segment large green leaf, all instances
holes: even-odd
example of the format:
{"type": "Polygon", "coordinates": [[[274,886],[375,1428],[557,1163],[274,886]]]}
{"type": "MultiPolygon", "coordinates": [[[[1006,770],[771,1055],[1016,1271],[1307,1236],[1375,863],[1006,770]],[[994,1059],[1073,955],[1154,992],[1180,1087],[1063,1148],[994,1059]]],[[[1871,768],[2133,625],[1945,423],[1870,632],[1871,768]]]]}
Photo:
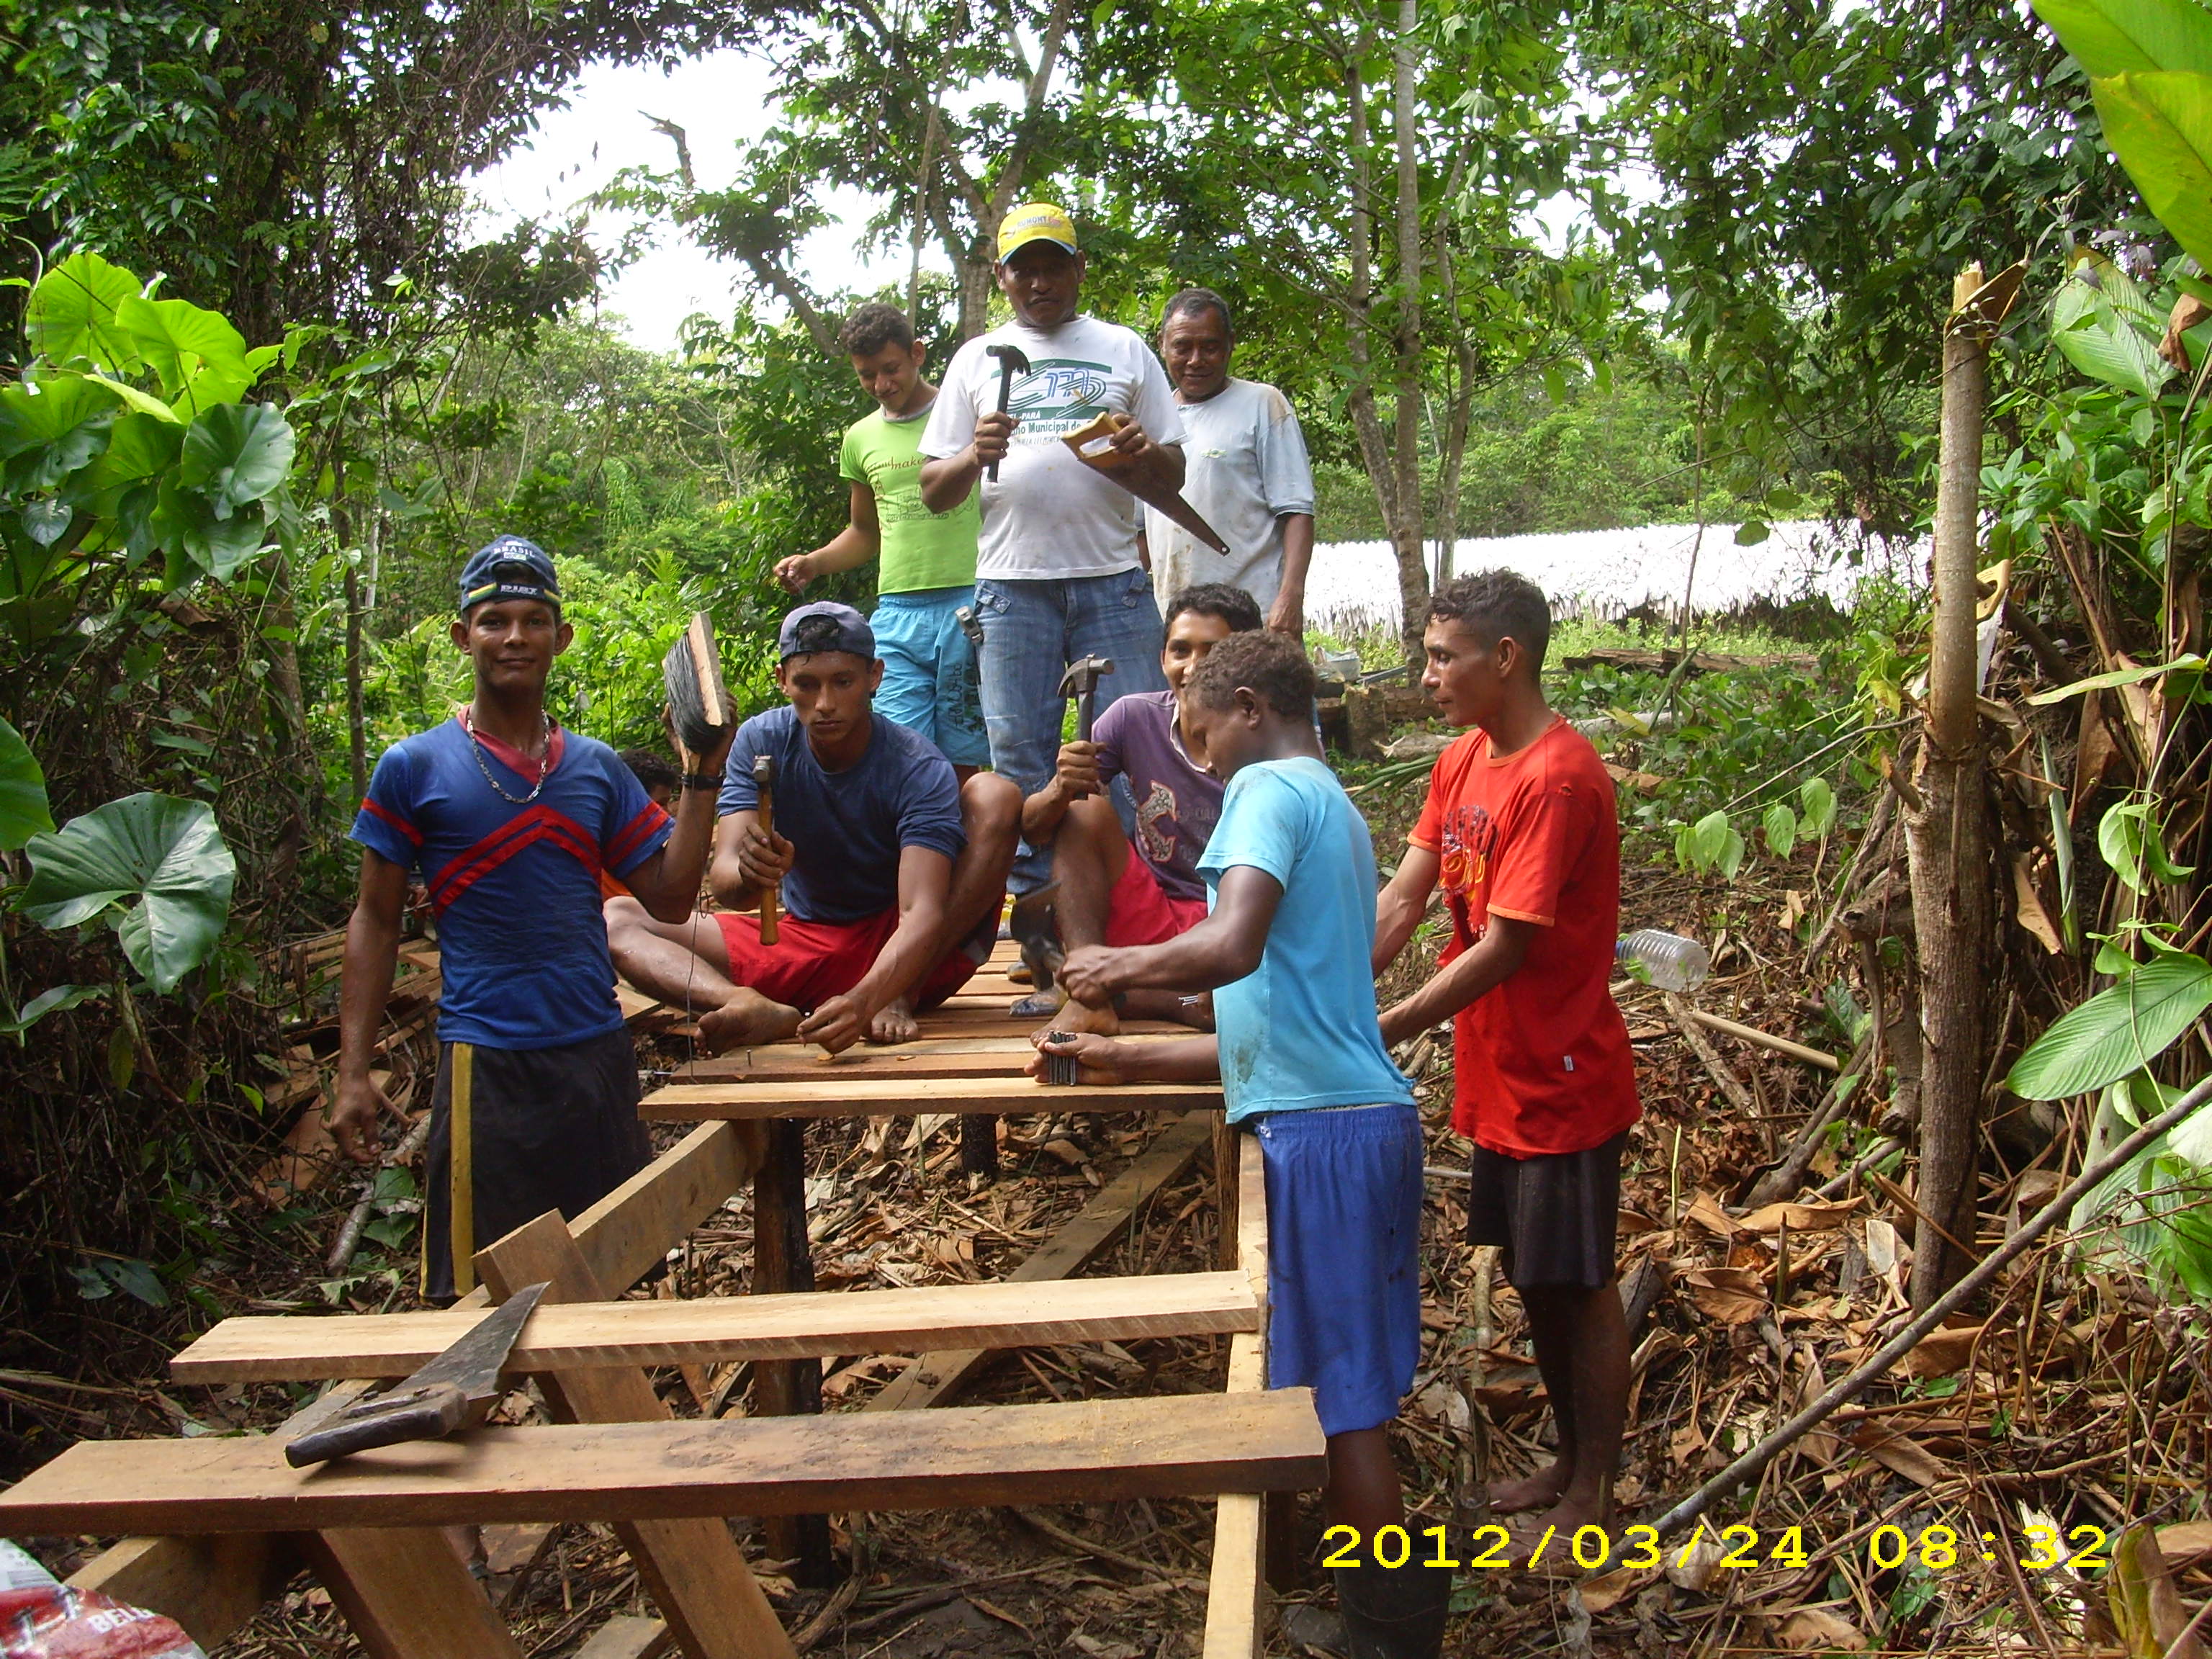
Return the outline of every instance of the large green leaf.
{"type": "Polygon", "coordinates": [[[102,485],[110,487],[162,476],[178,463],[185,434],[182,427],[134,410],[123,413],[111,428],[108,444],[95,477],[102,485]]]}
{"type": "MultiPolygon", "coordinates": [[[[253,379],[244,338],[223,316],[182,300],[150,301],[135,297],[118,306],[117,315],[147,362],[159,376],[166,396],[177,403],[204,367],[242,387],[253,379]]],[[[198,406],[180,403],[180,411],[189,416],[198,406]]]]}
{"type": "Polygon", "coordinates": [[[21,904],[24,913],[50,929],[76,926],[116,905],[128,905],[116,927],[126,956],[157,993],[167,994],[212,951],[227,921],[236,864],[207,805],[144,792],[106,804],[27,843],[33,873],[21,904]]]}
{"type": "Polygon", "coordinates": [[[2124,976],[2118,983],[2071,1010],[2046,1030],[2020,1057],[2005,1084],[2011,1091],[2027,1099],[2058,1099],[2098,1090],[2137,1070],[2169,1047],[2212,1002],[2212,964],[2187,952],[2162,952],[2124,976]]]}
{"type": "Polygon", "coordinates": [[[2120,74],[2093,81],[2094,97],[2109,142],[2155,216],[2198,263],[2212,270],[2212,76],[2174,71],[2143,71],[2120,74]]]}
{"type": "Polygon", "coordinates": [[[33,289],[26,311],[27,327],[33,348],[51,362],[60,364],[82,358],[111,373],[129,373],[141,363],[139,350],[117,317],[121,304],[140,298],[140,283],[133,275],[92,252],[78,252],[49,270],[33,289]]]}
{"type": "Polygon", "coordinates": [[[53,831],[54,826],[41,768],[18,732],[4,720],[0,720],[0,851],[12,851],[22,847],[33,836],[53,831]]]}
{"type": "Polygon", "coordinates": [[[2212,73],[2212,14],[2196,0],[2035,0],[2034,10],[2090,76],[2100,77],[2140,70],[2183,70],[2212,73]]]}
{"type": "Polygon", "coordinates": [[[185,435],[179,477],[180,483],[205,493],[218,520],[228,520],[238,507],[265,498],[282,484],[290,471],[295,449],[295,437],[282,413],[272,405],[228,404],[209,410],[193,421],[185,435]]]}
{"type": "Polygon", "coordinates": [[[2052,302],[2055,344],[2075,367],[2095,380],[2146,397],[2155,395],[2173,370],[2159,355],[2157,332],[2140,320],[2146,309],[2134,301],[2133,284],[2109,262],[2093,257],[2081,260],[2061,283],[2052,302]]]}

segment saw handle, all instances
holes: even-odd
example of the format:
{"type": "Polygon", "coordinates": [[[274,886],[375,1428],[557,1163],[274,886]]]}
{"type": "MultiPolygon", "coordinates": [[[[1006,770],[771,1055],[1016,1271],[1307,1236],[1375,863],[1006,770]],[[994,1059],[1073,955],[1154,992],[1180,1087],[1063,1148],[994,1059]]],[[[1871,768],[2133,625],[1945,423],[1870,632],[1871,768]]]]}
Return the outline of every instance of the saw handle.
{"type": "Polygon", "coordinates": [[[470,1401],[459,1388],[451,1383],[439,1383],[385,1395],[347,1408],[330,1423],[285,1443],[285,1461],[294,1468],[303,1468],[368,1449],[416,1440],[443,1438],[462,1426],[469,1413],[470,1401]]]}

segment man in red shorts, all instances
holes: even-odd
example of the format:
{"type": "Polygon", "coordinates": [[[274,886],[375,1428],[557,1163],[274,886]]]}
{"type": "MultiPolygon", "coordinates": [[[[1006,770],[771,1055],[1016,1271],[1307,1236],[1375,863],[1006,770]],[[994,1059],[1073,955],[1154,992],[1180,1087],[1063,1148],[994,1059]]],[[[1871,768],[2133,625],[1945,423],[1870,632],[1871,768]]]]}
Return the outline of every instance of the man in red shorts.
{"type": "MultiPolygon", "coordinates": [[[[1181,699],[1186,679],[1220,640],[1263,626],[1258,602],[1242,588],[1210,582],[1183,588],[1168,601],[1161,662],[1169,690],[1123,696],[1098,717],[1091,741],[1062,744],[1053,780],[1022,804],[1023,834],[1030,845],[1054,844],[1055,884],[1027,902],[1051,903],[1066,950],[1097,944],[1116,947],[1160,944],[1188,930],[1206,916],[1206,887],[1197,866],[1220,813],[1224,785],[1192,757],[1181,699]],[[1127,777],[1137,807],[1135,836],[1127,836],[1106,792],[1116,776],[1127,777]]],[[[1202,1000],[1139,990],[1127,994],[1124,1012],[1204,1024],[1202,1000]]],[[[1056,1023],[1063,1029],[1111,1034],[1119,1028],[1115,1010],[1070,1003],[1056,1023]]],[[[1054,999],[1035,996],[1017,1006],[1017,1014],[1049,1014],[1054,999]]]]}
{"type": "Polygon", "coordinates": [[[958,784],[950,762],[927,740],[872,712],[872,697],[884,672],[868,623],[852,606],[822,601],[793,610],[780,630],[778,682],[790,702],[747,720],[738,730],[723,775],[709,886],[724,910],[669,925],[619,898],[606,905],[611,946],[617,967],[637,987],[673,1005],[702,1009],[701,1036],[711,1051],[797,1036],[836,1053],[860,1040],[896,1043],[918,1035],[913,1014],[951,995],[988,956],[1015,844],[1020,795],[1011,781],[984,772],[958,784]],[[762,823],[751,765],[763,754],[775,760],[772,823],[762,823]],[[764,896],[781,885],[783,913],[775,945],[763,945],[757,913],[764,896]]]}

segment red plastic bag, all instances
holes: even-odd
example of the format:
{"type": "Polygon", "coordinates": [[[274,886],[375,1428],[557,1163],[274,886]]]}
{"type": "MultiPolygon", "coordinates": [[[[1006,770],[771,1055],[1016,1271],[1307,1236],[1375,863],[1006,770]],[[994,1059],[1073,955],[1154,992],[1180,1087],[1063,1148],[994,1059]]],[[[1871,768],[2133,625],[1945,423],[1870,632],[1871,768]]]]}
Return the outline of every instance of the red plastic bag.
{"type": "Polygon", "coordinates": [[[101,1593],[80,1591],[59,1583],[36,1560],[13,1543],[0,1540],[0,1659],[205,1659],[204,1654],[175,1622],[162,1615],[120,1604],[101,1593]]]}

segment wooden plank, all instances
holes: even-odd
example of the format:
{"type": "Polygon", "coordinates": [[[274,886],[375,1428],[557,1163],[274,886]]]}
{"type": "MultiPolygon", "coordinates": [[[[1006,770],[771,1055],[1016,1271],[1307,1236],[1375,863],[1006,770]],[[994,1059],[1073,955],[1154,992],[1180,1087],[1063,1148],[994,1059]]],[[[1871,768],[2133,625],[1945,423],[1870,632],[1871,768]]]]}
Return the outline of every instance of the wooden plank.
{"type": "MultiPolygon", "coordinates": [[[[671,1519],[653,1516],[610,1517],[677,1644],[690,1659],[795,1659],[794,1650],[724,1521],[695,1513],[671,1519]]],[[[550,1212],[493,1243],[475,1258],[479,1276],[502,1299],[526,1285],[548,1280],[545,1300],[559,1303],[599,1303],[602,1291],[557,1212],[550,1212]]],[[[549,1373],[540,1377],[541,1389],[556,1419],[580,1431],[604,1425],[672,1426],[669,1411],[642,1370],[633,1365],[549,1373]]]]}
{"type": "Polygon", "coordinates": [[[576,1653],[574,1659],[654,1659],[671,1650],[672,1638],[661,1620],[626,1615],[617,1615],[609,1620],[576,1653]]]}
{"type": "Polygon", "coordinates": [[[835,1080],[779,1082],[773,1086],[728,1084],[672,1084],[646,1097],[639,1110],[649,1121],[693,1121],[950,1113],[992,1115],[1072,1112],[1184,1111],[1220,1104],[1219,1084],[1135,1083],[1114,1085],[1049,1086],[1026,1077],[928,1079],[862,1077],[835,1080]]]}
{"type": "MultiPolygon", "coordinates": [[[[753,1292],[811,1292],[814,1287],[805,1198],[805,1120],[782,1116],[766,1123],[766,1150],[753,1184],[753,1292]]],[[[773,1517],[763,1523],[767,1550],[776,1559],[792,1561],[793,1581],[805,1589],[827,1588],[836,1573],[827,1516],[773,1517]]],[[[819,1414],[823,1370],[818,1358],[765,1362],[754,1367],[750,1407],[754,1417],[819,1414]]]]}
{"type": "MultiPolygon", "coordinates": [[[[1036,1050],[1027,1036],[941,1038],[887,1048],[859,1045],[828,1060],[813,1046],[786,1043],[737,1050],[691,1062],[673,1073],[673,1081],[688,1084],[742,1083],[790,1079],[827,1082],[850,1076],[941,1079],[1020,1075],[1036,1050]]],[[[1161,1034],[1133,1041],[1172,1041],[1172,1035],[1161,1034]]]]}
{"type": "MultiPolygon", "coordinates": [[[[1015,1280],[851,1291],[542,1305],[525,1326],[505,1369],[531,1374],[624,1364],[647,1366],[908,1352],[952,1343],[984,1348],[1060,1345],[1257,1330],[1259,1311],[1243,1271],[1078,1279],[1048,1285],[1015,1280]]],[[[238,1317],[222,1322],[171,1362],[175,1380],[198,1383],[404,1376],[456,1341],[485,1316],[466,1310],[359,1316],[238,1317]]]]}
{"type": "Polygon", "coordinates": [[[708,1123],[568,1224],[596,1282],[617,1292],[635,1284],[720,1206],[741,1194],[760,1158],[764,1131],[754,1124],[708,1123]]]}
{"type": "Polygon", "coordinates": [[[0,1535],[136,1531],[200,1533],[556,1520],[621,1522],[682,1517],[1078,1503],[1318,1487],[1326,1450],[1308,1389],[1262,1392],[947,1408],[926,1413],[839,1413],[823,1417],[584,1424],[482,1429],[451,1439],[379,1448],[306,1470],[292,1469],[266,1437],[78,1443],[0,1495],[0,1535]]]}
{"type": "MultiPolygon", "coordinates": [[[[521,1650],[446,1535],[434,1528],[362,1527],[325,1529],[302,1541],[310,1561],[366,1652],[374,1659],[521,1659],[521,1650]]],[[[281,1454],[265,1439],[258,1448],[268,1460],[281,1463],[281,1454]]],[[[103,1443],[125,1448],[131,1442],[103,1443]]]]}
{"type": "MultiPolygon", "coordinates": [[[[743,1188],[757,1158],[761,1132],[757,1125],[706,1123],[569,1224],[595,1276],[602,1284],[632,1284],[695,1227],[743,1188]]],[[[149,1607],[175,1619],[204,1648],[210,1650],[247,1622],[300,1565],[296,1541],[287,1538],[237,1536],[211,1550],[195,1539],[126,1539],[80,1570],[70,1581],[81,1587],[106,1589],[132,1605],[149,1607]]],[[[337,1389],[295,1416],[282,1432],[297,1433],[349,1392],[337,1389]]]]}
{"type": "MultiPolygon", "coordinates": [[[[1215,1538],[1211,1565],[1201,1659],[1259,1659],[1263,1653],[1267,1607],[1268,1500],[1257,1493],[1226,1493],[1218,1498],[1215,1538]]],[[[1237,1265],[1262,1312],[1262,1334],[1236,1336],[1231,1341],[1226,1395],[1246,1397],[1265,1390],[1264,1312],[1267,1291],[1267,1250],[1266,1196],[1260,1147],[1254,1136],[1232,1133],[1222,1155],[1232,1159],[1237,1218],[1235,1231],[1237,1265]]]]}
{"type": "MultiPolygon", "coordinates": [[[[1006,1282],[1033,1283],[1069,1280],[1121,1236],[1158,1189],[1181,1174],[1211,1136],[1213,1114],[1198,1110],[1164,1127],[1149,1146],[1047,1243],[1010,1273],[1006,1282]]],[[[994,1350],[978,1347],[926,1352],[870,1400],[867,1411],[921,1409],[939,1406],[956,1394],[994,1350]]]]}

